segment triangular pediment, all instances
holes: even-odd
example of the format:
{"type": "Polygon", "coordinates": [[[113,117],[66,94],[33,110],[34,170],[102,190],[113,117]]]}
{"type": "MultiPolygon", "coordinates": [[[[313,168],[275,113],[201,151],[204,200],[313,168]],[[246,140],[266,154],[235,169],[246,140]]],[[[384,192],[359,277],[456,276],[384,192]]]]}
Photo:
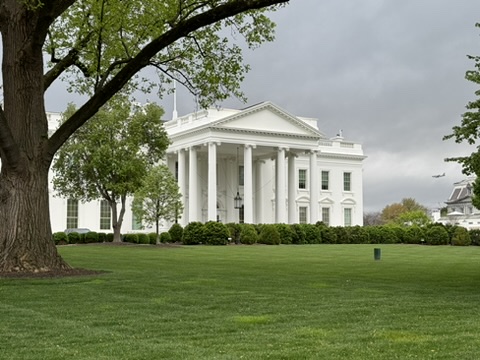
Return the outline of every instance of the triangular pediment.
{"type": "Polygon", "coordinates": [[[248,108],[226,118],[214,122],[210,126],[219,129],[228,129],[243,130],[251,132],[260,132],[286,134],[297,136],[304,136],[325,137],[322,133],[306,122],[286,112],[272,103],[264,103],[248,108]]]}

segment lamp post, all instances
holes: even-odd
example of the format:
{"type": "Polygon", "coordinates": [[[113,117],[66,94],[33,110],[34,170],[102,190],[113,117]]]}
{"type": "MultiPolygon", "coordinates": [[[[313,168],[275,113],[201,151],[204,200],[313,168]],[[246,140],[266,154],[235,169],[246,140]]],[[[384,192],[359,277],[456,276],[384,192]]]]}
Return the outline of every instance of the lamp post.
{"type": "Polygon", "coordinates": [[[237,191],[237,193],[235,197],[234,198],[234,208],[237,209],[241,209],[241,208],[243,204],[243,200],[239,193],[239,191],[237,191]]]}

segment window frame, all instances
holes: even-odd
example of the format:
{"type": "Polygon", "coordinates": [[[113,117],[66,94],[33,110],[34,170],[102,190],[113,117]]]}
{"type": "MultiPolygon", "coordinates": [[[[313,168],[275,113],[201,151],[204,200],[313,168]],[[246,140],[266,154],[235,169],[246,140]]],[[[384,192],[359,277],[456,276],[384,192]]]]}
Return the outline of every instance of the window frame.
{"type": "Polygon", "coordinates": [[[99,228],[102,230],[111,230],[112,217],[111,208],[107,201],[105,200],[101,200],[100,203],[100,209],[99,228]],[[106,211],[108,208],[108,216],[106,216],[106,211]],[[106,227],[107,222],[106,222],[108,219],[108,227],[106,227]]]}
{"type": "Polygon", "coordinates": [[[330,190],[329,189],[329,171],[323,170],[321,172],[321,190],[326,191],[330,190]]]}
{"type": "Polygon", "coordinates": [[[66,223],[66,229],[73,229],[78,228],[78,220],[79,208],[79,204],[78,200],[72,199],[67,199],[66,223]]]}
{"type": "Polygon", "coordinates": [[[307,224],[308,222],[308,207],[306,206],[299,206],[298,211],[298,218],[299,224],[307,224]]]}
{"type": "Polygon", "coordinates": [[[330,224],[330,207],[323,207],[321,208],[322,214],[322,221],[325,225],[329,226],[330,224]]]}
{"type": "Polygon", "coordinates": [[[298,189],[302,190],[306,190],[307,188],[307,169],[298,169],[298,189]],[[300,175],[303,174],[303,176],[300,175]]]}
{"type": "Polygon", "coordinates": [[[343,175],[343,190],[348,192],[352,191],[352,173],[350,172],[344,172],[343,175]]]}

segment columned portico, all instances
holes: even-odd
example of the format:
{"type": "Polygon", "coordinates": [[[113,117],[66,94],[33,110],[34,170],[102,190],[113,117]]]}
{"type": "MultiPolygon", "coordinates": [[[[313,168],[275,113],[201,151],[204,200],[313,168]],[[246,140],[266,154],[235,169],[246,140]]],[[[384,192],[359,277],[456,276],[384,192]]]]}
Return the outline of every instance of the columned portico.
{"type": "Polygon", "coordinates": [[[279,147],[277,152],[276,167],[276,189],[275,198],[276,202],[275,207],[275,217],[276,223],[286,223],[286,187],[285,164],[285,158],[286,148],[283,147],[279,147]]]}
{"type": "Polygon", "coordinates": [[[197,148],[193,145],[189,150],[189,196],[188,200],[189,206],[188,213],[189,211],[188,222],[199,221],[200,219],[198,212],[198,188],[197,181],[198,183],[197,158],[197,148]]]}
{"type": "Polygon", "coordinates": [[[309,164],[310,172],[310,223],[315,224],[318,220],[318,197],[319,193],[318,182],[317,156],[317,151],[310,151],[310,166],[309,164]]]}

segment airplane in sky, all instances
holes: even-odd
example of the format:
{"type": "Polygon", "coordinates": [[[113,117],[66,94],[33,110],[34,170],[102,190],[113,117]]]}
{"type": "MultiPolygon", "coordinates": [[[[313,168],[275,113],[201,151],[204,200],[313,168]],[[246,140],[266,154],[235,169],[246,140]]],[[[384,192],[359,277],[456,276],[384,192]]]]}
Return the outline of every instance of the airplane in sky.
{"type": "Polygon", "coordinates": [[[441,174],[431,176],[434,178],[438,178],[446,176],[445,175],[445,173],[441,174]]]}

